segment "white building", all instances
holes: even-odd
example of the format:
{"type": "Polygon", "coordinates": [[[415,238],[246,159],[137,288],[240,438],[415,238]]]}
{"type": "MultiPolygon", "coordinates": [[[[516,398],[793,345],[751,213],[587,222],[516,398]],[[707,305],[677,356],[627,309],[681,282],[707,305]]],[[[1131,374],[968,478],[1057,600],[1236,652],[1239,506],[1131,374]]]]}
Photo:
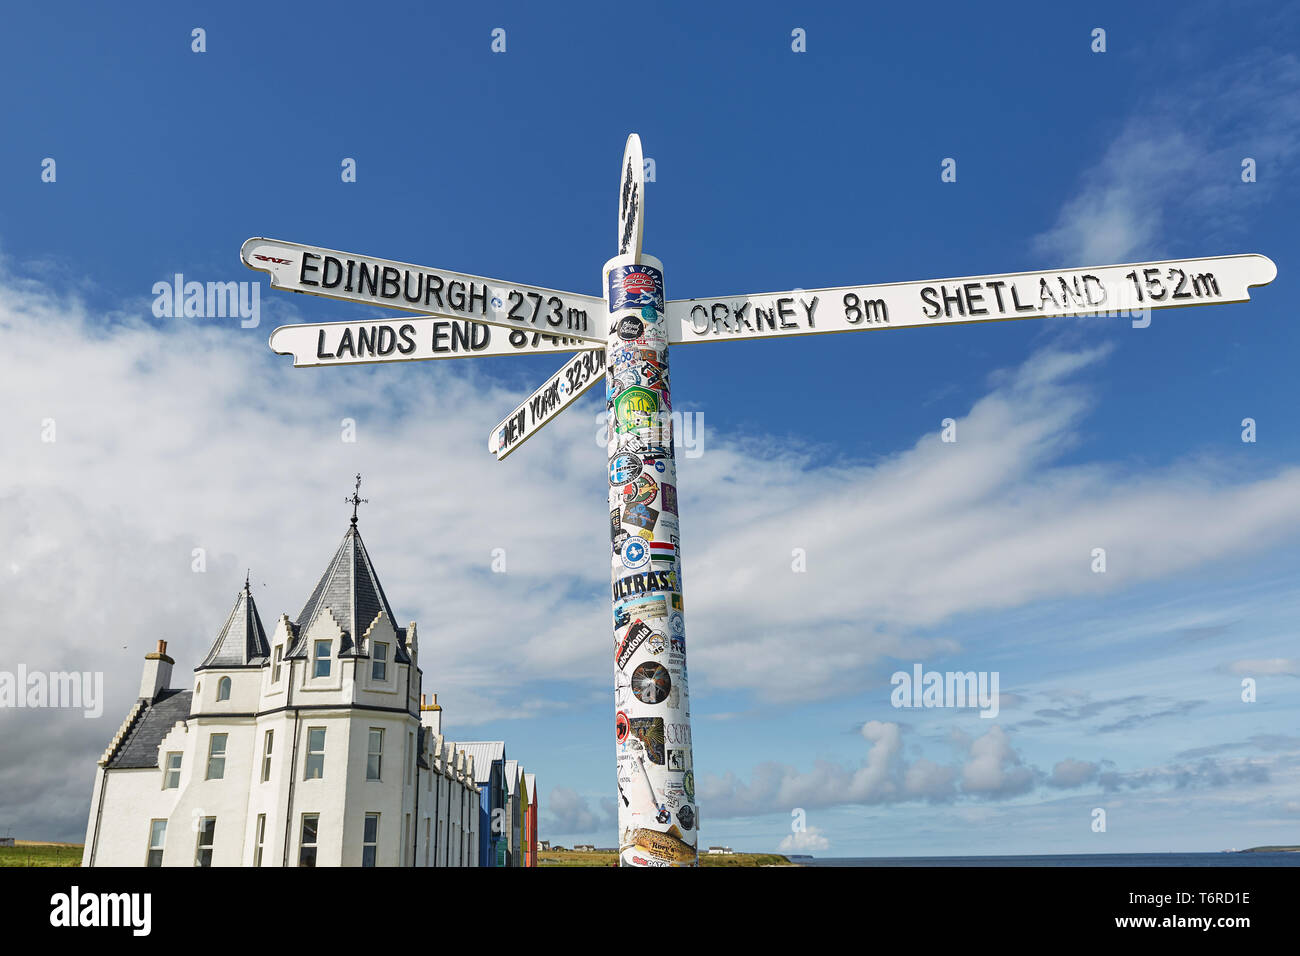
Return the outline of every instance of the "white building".
{"type": "Polygon", "coordinates": [[[441,707],[423,702],[416,623],[399,628],[357,529],[355,511],[350,528],[296,621],[282,614],[268,640],[247,582],[205,659],[195,669],[192,689],[169,688],[174,663],[163,640],[146,659],[139,697],[98,763],[82,864],[88,866],[473,866],[479,861],[480,798],[472,757],[453,747],[441,734],[441,707]]]}

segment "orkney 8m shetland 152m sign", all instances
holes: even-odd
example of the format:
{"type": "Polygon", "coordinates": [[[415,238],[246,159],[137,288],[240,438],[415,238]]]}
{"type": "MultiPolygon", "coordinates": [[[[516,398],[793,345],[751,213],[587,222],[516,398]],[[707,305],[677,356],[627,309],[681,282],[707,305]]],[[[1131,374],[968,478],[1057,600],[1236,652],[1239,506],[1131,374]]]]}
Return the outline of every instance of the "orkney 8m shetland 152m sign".
{"type": "Polygon", "coordinates": [[[1136,316],[1148,310],[1249,301],[1249,288],[1270,283],[1277,275],[1276,265],[1264,255],[1248,254],[1058,270],[805,290],[704,299],[673,300],[668,303],[668,337],[673,344],[1032,318],[1084,315],[1136,316]]]}

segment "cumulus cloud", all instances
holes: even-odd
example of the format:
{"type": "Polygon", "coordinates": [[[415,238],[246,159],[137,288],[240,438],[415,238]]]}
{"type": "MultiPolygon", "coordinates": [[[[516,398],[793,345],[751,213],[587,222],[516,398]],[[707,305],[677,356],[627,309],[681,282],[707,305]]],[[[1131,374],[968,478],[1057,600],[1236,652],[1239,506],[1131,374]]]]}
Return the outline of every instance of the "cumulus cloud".
{"type": "Polygon", "coordinates": [[[1068,758],[1055,764],[1051,773],[1046,782],[1048,786],[1061,789],[1070,789],[1079,787],[1096,779],[1100,768],[1096,763],[1068,758]]]}
{"type": "Polygon", "coordinates": [[[609,836],[617,830],[617,815],[610,813],[611,806],[605,806],[599,811],[592,809],[586,797],[567,787],[560,786],[551,788],[541,809],[541,824],[545,833],[557,836],[609,836]]]}
{"type": "Polygon", "coordinates": [[[810,826],[803,831],[792,833],[783,838],[778,845],[777,850],[781,853],[791,853],[810,854],[814,852],[821,852],[829,849],[830,841],[818,828],[810,826]]]}
{"type": "Polygon", "coordinates": [[[960,763],[942,764],[922,756],[908,761],[903,754],[902,729],[897,723],[872,720],[863,724],[859,732],[870,745],[860,765],[846,766],[823,760],[815,761],[810,771],[768,761],[755,767],[748,782],[733,773],[704,776],[701,782],[701,802],[707,802],[712,816],[744,816],[802,807],[896,804],[910,802],[944,803],[963,797],[984,800],[997,800],[1025,793],[1034,787],[1037,773],[1023,762],[1000,725],[977,737],[954,735],[953,742],[965,752],[960,763]]]}
{"type": "Polygon", "coordinates": [[[1012,746],[1004,730],[999,726],[994,726],[989,732],[971,742],[970,758],[962,769],[962,787],[965,792],[994,798],[1012,796],[1027,792],[1034,787],[1034,772],[1028,767],[1022,765],[1021,759],[1012,746]]]}

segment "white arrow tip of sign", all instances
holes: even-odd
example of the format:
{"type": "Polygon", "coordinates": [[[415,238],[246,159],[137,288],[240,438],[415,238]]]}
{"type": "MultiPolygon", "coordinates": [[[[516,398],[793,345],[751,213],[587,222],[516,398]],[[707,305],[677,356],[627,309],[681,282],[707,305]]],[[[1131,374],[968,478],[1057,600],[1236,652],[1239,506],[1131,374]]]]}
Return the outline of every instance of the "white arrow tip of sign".
{"type": "Polygon", "coordinates": [[[276,341],[277,337],[287,333],[293,326],[278,327],[272,331],[268,339],[268,345],[276,354],[293,354],[291,346],[290,348],[286,342],[284,348],[277,346],[276,341]]]}
{"type": "Polygon", "coordinates": [[[1276,264],[1268,257],[1261,254],[1254,254],[1254,258],[1261,260],[1265,268],[1264,274],[1248,284],[1251,286],[1269,284],[1278,276],[1278,270],[1276,264]]]}
{"type": "Polygon", "coordinates": [[[247,266],[251,268],[255,268],[251,261],[251,257],[255,248],[268,241],[262,237],[253,237],[246,240],[242,245],[240,251],[241,261],[247,266]]]}

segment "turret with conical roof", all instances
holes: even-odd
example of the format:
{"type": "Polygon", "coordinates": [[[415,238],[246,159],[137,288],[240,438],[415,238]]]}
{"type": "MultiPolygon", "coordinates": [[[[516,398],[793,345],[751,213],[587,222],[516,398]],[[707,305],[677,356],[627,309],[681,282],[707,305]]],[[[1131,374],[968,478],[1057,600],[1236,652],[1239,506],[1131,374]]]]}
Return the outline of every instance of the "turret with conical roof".
{"type": "Polygon", "coordinates": [[[244,588],[239,592],[234,606],[206,657],[195,670],[211,668],[221,669],[254,666],[262,666],[270,657],[270,647],[246,576],[244,588]]]}
{"type": "Polygon", "coordinates": [[[397,627],[394,615],[358,530],[355,514],[333,558],[320,578],[294,624],[295,641],[285,658],[307,658],[307,635],[316,621],[328,612],[343,632],[339,657],[359,655],[358,644],[382,613],[399,636],[395,659],[397,663],[410,663],[406,650],[406,629],[397,627]]]}

